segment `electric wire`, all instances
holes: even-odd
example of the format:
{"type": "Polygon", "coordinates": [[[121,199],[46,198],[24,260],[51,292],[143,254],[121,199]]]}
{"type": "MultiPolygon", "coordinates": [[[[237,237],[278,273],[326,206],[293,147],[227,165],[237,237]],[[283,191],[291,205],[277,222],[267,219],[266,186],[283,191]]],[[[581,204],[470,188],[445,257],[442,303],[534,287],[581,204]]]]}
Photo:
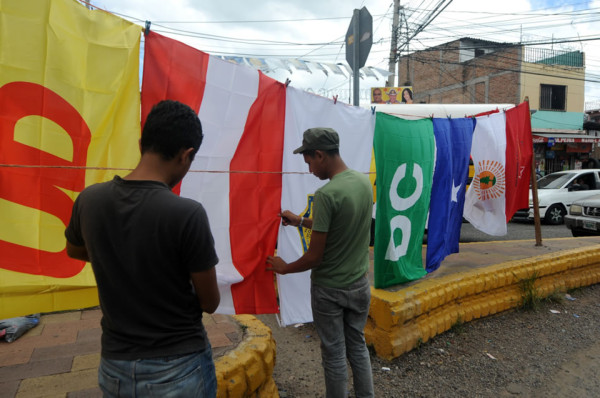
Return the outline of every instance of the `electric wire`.
{"type": "MultiPolygon", "coordinates": [[[[577,28],[600,22],[600,7],[585,8],[589,4],[584,1],[564,2],[559,6],[546,7],[526,12],[483,12],[471,10],[463,11],[446,9],[450,2],[446,0],[420,0],[404,6],[407,16],[408,40],[399,47],[399,52],[411,43],[418,45],[411,45],[411,52],[423,51],[442,40],[449,42],[466,37],[474,37],[485,40],[496,41],[498,37],[506,37],[512,35],[519,35],[519,40],[514,41],[528,46],[561,45],[565,47],[575,44],[595,45],[599,37],[585,34],[580,37],[577,28]],[[561,25],[568,25],[575,30],[577,37],[559,37],[551,39],[543,35],[541,31],[555,28],[561,25]],[[529,40],[522,40],[523,35],[529,36],[529,40]]],[[[200,41],[202,50],[215,55],[267,58],[277,57],[284,58],[301,58],[309,61],[324,62],[339,58],[344,43],[343,36],[330,41],[304,42],[218,35],[187,28],[183,29],[176,26],[203,25],[212,26],[220,24],[244,24],[249,26],[257,23],[274,25],[283,23],[290,24],[313,22],[349,21],[351,16],[304,18],[216,21],[180,21],[166,20],[152,21],[153,30],[167,35],[188,37],[200,41]]],[[[376,65],[384,65],[389,57],[389,50],[372,48],[371,59],[375,59],[376,65]]],[[[600,68],[600,59],[592,52],[586,51],[586,63],[589,68],[596,69],[600,68]]],[[[385,34],[376,37],[376,30],[372,41],[382,47],[390,41],[389,36],[385,34]]],[[[145,23],[142,19],[114,12],[110,12],[127,20],[145,23]]],[[[598,83],[598,74],[589,73],[584,82],[598,83]]],[[[381,24],[390,17],[388,9],[387,13],[373,16],[381,24]]]]}

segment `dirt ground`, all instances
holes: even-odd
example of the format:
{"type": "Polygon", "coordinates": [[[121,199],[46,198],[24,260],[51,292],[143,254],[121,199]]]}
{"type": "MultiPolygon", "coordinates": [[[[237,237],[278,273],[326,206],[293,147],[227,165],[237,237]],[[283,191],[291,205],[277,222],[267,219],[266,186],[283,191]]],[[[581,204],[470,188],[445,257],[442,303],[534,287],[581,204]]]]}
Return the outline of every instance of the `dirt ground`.
{"type": "MultiPolygon", "coordinates": [[[[600,327],[600,284],[572,291],[542,302],[537,310],[513,310],[458,326],[392,361],[384,361],[371,354],[376,397],[591,397],[600,396],[600,327]]],[[[277,360],[274,372],[274,378],[282,398],[324,397],[324,384],[320,356],[319,339],[311,323],[280,328],[273,314],[258,317],[272,329],[277,345],[277,360]]]]}

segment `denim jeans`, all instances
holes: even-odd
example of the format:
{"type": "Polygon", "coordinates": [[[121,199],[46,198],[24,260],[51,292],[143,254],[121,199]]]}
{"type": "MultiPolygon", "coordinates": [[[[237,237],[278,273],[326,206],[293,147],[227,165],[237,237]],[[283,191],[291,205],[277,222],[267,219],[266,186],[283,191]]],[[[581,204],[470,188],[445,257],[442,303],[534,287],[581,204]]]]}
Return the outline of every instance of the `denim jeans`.
{"type": "Polygon", "coordinates": [[[321,340],[322,363],[325,377],[327,398],[347,398],[348,373],[346,359],[347,357],[352,369],[354,390],[357,398],[368,397],[374,397],[372,372],[369,353],[364,338],[364,328],[366,323],[370,305],[370,285],[366,276],[346,288],[330,288],[311,284],[311,302],[313,314],[314,324],[321,340]]]}
{"type": "Polygon", "coordinates": [[[216,394],[216,375],[210,344],[204,351],[188,354],[169,357],[134,360],[117,360],[102,358],[98,373],[99,385],[105,397],[128,397],[132,398],[151,397],[167,398],[172,397],[203,397],[214,398],[216,394]]]}

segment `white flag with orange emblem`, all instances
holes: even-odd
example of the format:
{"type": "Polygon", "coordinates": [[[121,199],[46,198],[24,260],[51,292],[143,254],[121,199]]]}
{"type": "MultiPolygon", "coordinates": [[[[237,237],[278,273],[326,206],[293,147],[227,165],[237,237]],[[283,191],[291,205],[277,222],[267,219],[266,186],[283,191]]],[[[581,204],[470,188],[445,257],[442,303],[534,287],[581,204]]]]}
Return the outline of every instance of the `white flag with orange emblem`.
{"type": "Polygon", "coordinates": [[[506,118],[504,112],[476,118],[476,125],[473,136],[471,153],[475,169],[473,180],[466,195],[463,217],[479,230],[492,236],[502,236],[507,234],[505,207],[506,184],[505,178],[506,140],[506,118]]]}

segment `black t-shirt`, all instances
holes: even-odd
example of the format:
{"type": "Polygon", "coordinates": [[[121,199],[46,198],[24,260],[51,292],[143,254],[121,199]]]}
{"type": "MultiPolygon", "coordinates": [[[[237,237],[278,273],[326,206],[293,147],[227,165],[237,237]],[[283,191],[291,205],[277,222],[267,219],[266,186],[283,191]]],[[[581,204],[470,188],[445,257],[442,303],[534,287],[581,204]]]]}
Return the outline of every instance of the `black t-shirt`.
{"type": "Polygon", "coordinates": [[[202,321],[202,311],[190,280],[190,273],[207,270],[215,266],[218,261],[206,212],[201,204],[193,200],[176,196],[164,183],[153,181],[127,181],[117,176],[111,181],[90,186],[81,192],[74,205],[70,223],[65,232],[66,239],[75,246],[86,246],[96,279],[102,311],[102,355],[107,358],[128,360],[184,354],[203,350],[208,343],[202,321]]]}

